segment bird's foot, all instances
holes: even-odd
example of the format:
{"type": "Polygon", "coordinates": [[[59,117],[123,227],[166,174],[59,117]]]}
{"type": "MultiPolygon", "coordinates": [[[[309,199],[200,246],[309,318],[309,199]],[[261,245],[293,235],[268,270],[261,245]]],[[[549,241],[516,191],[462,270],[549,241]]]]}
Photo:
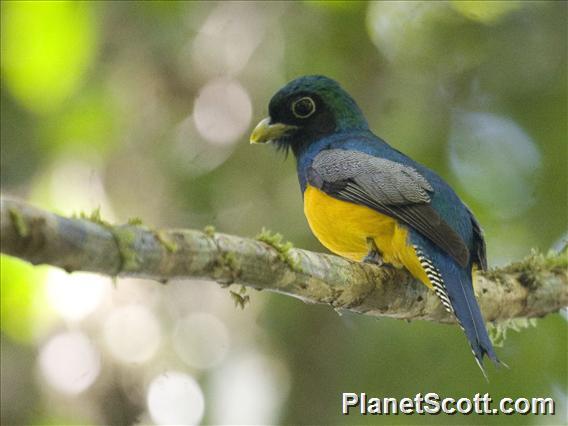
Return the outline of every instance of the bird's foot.
{"type": "Polygon", "coordinates": [[[370,251],[367,255],[362,261],[365,263],[369,263],[374,264],[381,266],[384,264],[383,260],[379,253],[375,251],[370,251]]]}
{"type": "Polygon", "coordinates": [[[367,255],[363,260],[363,262],[368,263],[375,264],[381,266],[385,263],[384,262],[380,252],[374,241],[374,239],[368,236],[367,240],[367,244],[369,248],[369,251],[367,255]]]}

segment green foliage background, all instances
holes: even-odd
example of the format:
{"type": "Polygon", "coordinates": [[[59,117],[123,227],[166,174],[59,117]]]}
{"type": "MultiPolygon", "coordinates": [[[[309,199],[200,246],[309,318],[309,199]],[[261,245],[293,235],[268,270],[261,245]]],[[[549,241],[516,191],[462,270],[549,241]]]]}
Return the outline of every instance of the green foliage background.
{"type": "MultiPolygon", "coordinates": [[[[101,207],[102,217],[122,223],[135,216],[152,226],[202,228],[208,224],[223,232],[254,237],[263,226],[279,232],[298,247],[324,252],[306,225],[292,159],[285,160],[271,149],[248,146],[248,132],[265,114],[269,97],[289,79],[306,74],[325,74],[340,81],[361,105],[376,133],[397,148],[441,173],[471,206],[486,230],[490,264],[500,265],[528,254],[532,247],[544,251],[559,246],[567,234],[567,4],[563,2],[233,2],[6,2],[2,2],[1,174],[3,195],[14,195],[57,212],[69,213],[101,207]],[[195,105],[205,86],[214,81],[238,86],[252,109],[251,117],[237,118],[244,127],[222,141],[210,140],[196,125],[195,105]]],[[[458,327],[340,315],[326,306],[310,306],[277,294],[251,293],[251,302],[242,313],[234,308],[227,290],[204,284],[194,285],[182,313],[208,312],[223,320],[232,342],[223,361],[211,369],[196,368],[179,360],[169,338],[181,313],[168,308],[177,295],[157,283],[138,283],[125,292],[122,279],[110,291],[105,305],[79,321],[66,321],[46,302],[45,289],[50,267],[34,268],[2,255],[1,298],[2,424],[129,424],[150,422],[144,394],[152,375],[174,368],[197,379],[206,397],[203,422],[313,424],[559,424],[567,422],[567,318],[557,314],[538,320],[535,326],[510,335],[498,352],[511,369],[490,370],[490,383],[485,382],[458,327]],[[371,396],[412,397],[418,392],[460,397],[489,392],[492,397],[555,397],[557,416],[341,416],[341,392],[365,392],[371,396]],[[101,372],[93,386],[79,395],[65,396],[45,382],[38,367],[38,354],[49,337],[66,330],[81,330],[101,349],[101,372]],[[102,344],[101,329],[112,308],[133,303],[149,307],[159,320],[163,336],[158,352],[147,362],[132,365],[115,360],[102,344]],[[261,354],[279,367],[266,376],[270,395],[267,414],[261,387],[224,381],[222,373],[243,351],[261,354]],[[254,402],[224,415],[216,377],[254,402]]],[[[218,116],[219,126],[231,118],[234,111],[218,116]]]]}

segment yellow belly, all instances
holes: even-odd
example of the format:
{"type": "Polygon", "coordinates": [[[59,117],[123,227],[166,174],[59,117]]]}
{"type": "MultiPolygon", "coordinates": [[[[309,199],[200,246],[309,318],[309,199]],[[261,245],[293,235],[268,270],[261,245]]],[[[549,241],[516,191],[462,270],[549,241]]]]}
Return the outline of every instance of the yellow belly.
{"type": "Polygon", "coordinates": [[[364,206],[339,200],[329,196],[315,187],[308,186],[304,194],[304,211],[311,229],[314,234],[323,245],[331,251],[339,255],[355,261],[362,261],[369,252],[367,238],[372,238],[381,252],[384,261],[398,267],[403,266],[409,270],[412,275],[429,287],[432,286],[418,259],[415,251],[408,239],[408,231],[404,226],[400,226],[395,219],[364,206]]]}

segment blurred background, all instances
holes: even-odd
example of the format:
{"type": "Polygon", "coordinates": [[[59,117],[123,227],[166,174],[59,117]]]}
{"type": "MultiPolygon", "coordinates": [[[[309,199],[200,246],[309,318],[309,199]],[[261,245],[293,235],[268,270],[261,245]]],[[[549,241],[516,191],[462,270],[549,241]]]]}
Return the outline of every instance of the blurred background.
{"type": "MultiPolygon", "coordinates": [[[[136,216],[149,226],[200,228],[210,224],[221,232],[253,237],[265,226],[302,248],[325,252],[307,228],[293,161],[268,148],[248,146],[250,129],[265,116],[270,96],[290,79],[307,74],[324,74],[338,80],[355,97],[376,133],[398,149],[439,172],[473,209],[486,231],[490,264],[495,267],[523,257],[533,249],[548,251],[567,237],[568,174],[567,127],[567,2],[559,2],[203,2],[4,2],[1,7],[1,194],[23,198],[36,205],[65,215],[101,209],[103,219],[121,224],[136,216]]],[[[235,307],[228,290],[208,282],[182,280],[163,285],[150,281],[111,278],[32,266],[3,255],[1,261],[1,424],[378,424],[562,424],[567,422],[567,321],[559,314],[550,315],[520,332],[511,332],[498,353],[511,369],[490,369],[490,383],[485,382],[458,327],[343,315],[325,306],[310,306],[285,296],[249,291],[251,301],[243,311],[235,307]],[[412,416],[370,417],[341,415],[341,392],[366,392],[371,396],[410,397],[421,391],[459,398],[487,392],[493,397],[554,397],[557,416],[412,416]]]]}

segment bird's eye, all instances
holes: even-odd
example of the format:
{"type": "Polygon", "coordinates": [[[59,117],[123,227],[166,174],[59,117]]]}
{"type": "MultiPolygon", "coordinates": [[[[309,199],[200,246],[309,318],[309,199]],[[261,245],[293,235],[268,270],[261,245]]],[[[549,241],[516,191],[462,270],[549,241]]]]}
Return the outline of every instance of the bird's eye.
{"type": "Polygon", "coordinates": [[[316,108],[315,103],[312,98],[308,97],[302,97],[294,102],[292,105],[292,111],[294,115],[298,118],[304,119],[309,117],[315,112],[316,108]]]}

